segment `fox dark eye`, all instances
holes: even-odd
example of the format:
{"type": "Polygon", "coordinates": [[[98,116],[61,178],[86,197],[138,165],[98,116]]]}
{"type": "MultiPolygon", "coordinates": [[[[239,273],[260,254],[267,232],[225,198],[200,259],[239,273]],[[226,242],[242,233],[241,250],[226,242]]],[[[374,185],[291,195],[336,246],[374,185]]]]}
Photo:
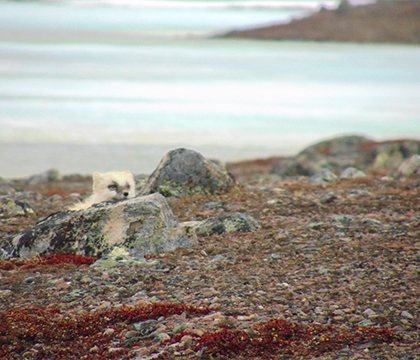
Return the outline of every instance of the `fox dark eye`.
{"type": "Polygon", "coordinates": [[[118,188],[116,184],[112,184],[108,186],[108,189],[112,191],[116,191],[118,188]]]}

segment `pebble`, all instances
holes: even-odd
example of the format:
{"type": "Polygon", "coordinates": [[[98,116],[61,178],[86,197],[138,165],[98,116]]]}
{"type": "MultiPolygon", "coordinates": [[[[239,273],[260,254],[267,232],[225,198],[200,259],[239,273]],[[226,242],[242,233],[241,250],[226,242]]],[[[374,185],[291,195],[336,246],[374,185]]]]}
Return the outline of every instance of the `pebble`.
{"type": "Polygon", "coordinates": [[[340,177],[341,179],[358,178],[363,177],[367,177],[366,173],[353,167],[349,167],[347,168],[341,172],[340,177]]]}
{"type": "Polygon", "coordinates": [[[335,310],[334,310],[333,314],[337,316],[344,316],[345,314],[343,310],[339,309],[335,310]]]}
{"type": "Polygon", "coordinates": [[[376,312],[375,313],[372,309],[368,308],[367,309],[363,311],[363,314],[369,317],[369,318],[372,317],[376,316],[377,315],[376,312]]]}
{"type": "Polygon", "coordinates": [[[5,290],[0,290],[0,298],[8,297],[9,296],[13,294],[13,292],[11,290],[7,289],[5,290]]]}
{"type": "Polygon", "coordinates": [[[365,319],[361,321],[357,324],[360,326],[364,327],[373,326],[374,324],[371,320],[367,319],[365,319]]]}
{"type": "Polygon", "coordinates": [[[322,169],[310,177],[309,182],[312,184],[323,184],[329,182],[334,182],[338,180],[338,177],[332,172],[328,169],[322,169]]]}
{"type": "Polygon", "coordinates": [[[167,334],[167,333],[163,332],[159,334],[158,334],[156,338],[157,341],[162,343],[163,342],[168,341],[166,340],[170,340],[171,337],[167,334]]]}
{"type": "Polygon", "coordinates": [[[107,328],[103,333],[103,335],[110,335],[114,333],[115,331],[115,329],[113,328],[107,328]]]}
{"type": "Polygon", "coordinates": [[[35,280],[35,278],[33,277],[29,277],[25,278],[24,282],[27,284],[32,284],[35,280]]]}
{"type": "Polygon", "coordinates": [[[127,339],[136,337],[140,335],[139,332],[132,330],[128,331],[127,331],[125,335],[125,336],[127,339]]]}
{"type": "Polygon", "coordinates": [[[401,316],[405,318],[410,319],[410,320],[414,318],[414,316],[410,313],[407,311],[402,311],[401,314],[401,316]]]}
{"type": "Polygon", "coordinates": [[[186,335],[182,337],[180,341],[182,347],[183,347],[187,346],[191,344],[193,340],[193,337],[190,335],[186,335]]]}
{"type": "Polygon", "coordinates": [[[314,310],[315,313],[318,314],[322,314],[324,310],[323,309],[322,307],[316,307],[314,310]]]}
{"type": "Polygon", "coordinates": [[[145,337],[149,335],[155,331],[158,327],[158,321],[154,320],[146,320],[146,321],[135,323],[133,325],[134,330],[138,332],[141,337],[145,337]]]}

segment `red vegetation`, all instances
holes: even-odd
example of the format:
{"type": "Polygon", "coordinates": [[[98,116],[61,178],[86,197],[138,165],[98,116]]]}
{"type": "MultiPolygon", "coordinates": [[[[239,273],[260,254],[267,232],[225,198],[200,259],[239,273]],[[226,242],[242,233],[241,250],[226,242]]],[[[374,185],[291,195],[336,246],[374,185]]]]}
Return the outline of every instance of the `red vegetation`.
{"type": "Polygon", "coordinates": [[[124,346],[119,337],[122,330],[126,329],[128,324],[132,323],[186,312],[197,315],[207,314],[211,311],[207,308],[198,308],[193,306],[169,304],[156,304],[134,307],[125,307],[117,309],[112,309],[95,313],[86,313],[75,316],[62,316],[59,309],[23,308],[0,313],[0,359],[73,359],[77,358],[88,359],[129,359],[133,357],[130,348],[124,346]],[[105,330],[110,328],[115,330],[110,332],[105,330]]]}
{"type": "Polygon", "coordinates": [[[64,264],[71,264],[79,266],[82,265],[91,265],[98,259],[94,257],[88,257],[77,255],[73,255],[55,254],[53,255],[48,255],[40,257],[36,257],[29,259],[13,259],[8,261],[4,261],[0,262],[0,270],[28,269],[32,269],[36,268],[40,266],[55,265],[64,264]]]}
{"type": "Polygon", "coordinates": [[[395,332],[386,328],[364,327],[358,327],[346,330],[332,327],[303,325],[279,319],[274,319],[264,324],[256,326],[253,331],[233,330],[223,329],[216,332],[204,334],[196,344],[196,351],[203,348],[206,354],[211,355],[237,356],[247,358],[257,357],[270,358],[276,354],[300,356],[318,356],[327,352],[340,349],[346,346],[368,342],[391,342],[402,340],[395,332]]]}

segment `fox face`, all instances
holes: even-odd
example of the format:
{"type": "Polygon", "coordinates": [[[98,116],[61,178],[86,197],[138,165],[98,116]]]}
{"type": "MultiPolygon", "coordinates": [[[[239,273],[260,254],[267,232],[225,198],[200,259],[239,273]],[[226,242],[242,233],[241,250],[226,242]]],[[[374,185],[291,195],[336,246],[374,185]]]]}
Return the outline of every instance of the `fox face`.
{"type": "Polygon", "coordinates": [[[101,201],[119,200],[131,198],[135,196],[135,184],[133,176],[130,171],[124,171],[122,172],[115,172],[103,173],[95,172],[93,175],[93,194],[95,194],[103,200],[101,201]]]}
{"type": "Polygon", "coordinates": [[[86,199],[82,202],[79,202],[69,207],[68,210],[76,211],[88,208],[94,204],[107,201],[128,199],[134,197],[135,197],[135,183],[133,175],[130,171],[124,171],[122,172],[113,172],[103,173],[95,172],[93,175],[93,193],[86,199]]]}

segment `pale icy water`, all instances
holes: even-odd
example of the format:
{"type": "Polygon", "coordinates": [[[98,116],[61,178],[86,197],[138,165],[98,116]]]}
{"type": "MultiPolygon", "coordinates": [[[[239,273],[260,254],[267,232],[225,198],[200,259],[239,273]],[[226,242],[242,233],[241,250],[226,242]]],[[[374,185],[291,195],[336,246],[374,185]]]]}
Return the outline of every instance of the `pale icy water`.
{"type": "MultiPolygon", "coordinates": [[[[364,134],[377,139],[403,137],[420,138],[420,46],[258,41],[207,38],[207,34],[232,28],[287,21],[292,16],[300,16],[319,5],[320,1],[273,1],[263,7],[253,7],[251,2],[212,2],[167,2],[151,7],[145,2],[127,1],[123,7],[86,0],[56,4],[0,2],[0,177],[25,176],[55,167],[66,173],[88,173],[126,168],[138,173],[152,171],[166,151],[178,147],[194,148],[207,156],[227,161],[296,153],[308,144],[337,134],[352,133],[364,134]]],[[[323,5],[334,6],[330,0],[323,5]]]]}

